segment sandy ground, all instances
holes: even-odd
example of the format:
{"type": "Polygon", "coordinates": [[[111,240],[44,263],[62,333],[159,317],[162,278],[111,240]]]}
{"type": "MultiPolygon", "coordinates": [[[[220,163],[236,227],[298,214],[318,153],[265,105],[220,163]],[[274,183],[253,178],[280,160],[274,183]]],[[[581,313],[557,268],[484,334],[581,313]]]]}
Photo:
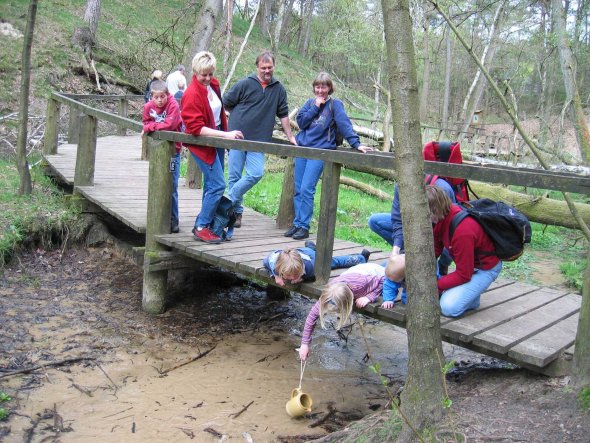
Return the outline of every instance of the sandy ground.
{"type": "MultiPolygon", "coordinates": [[[[285,300],[269,300],[263,288],[209,268],[193,272],[189,282],[177,275],[171,289],[171,306],[164,315],[152,317],[141,312],[141,271],[111,248],[45,252],[39,249],[21,257],[5,270],[0,283],[0,390],[13,398],[1,405],[11,413],[8,419],[0,422],[0,442],[190,441],[291,442],[306,441],[346,427],[352,421],[383,411],[389,399],[365,360],[366,350],[358,324],[340,336],[332,330],[319,330],[314,337],[313,353],[303,375],[302,387],[313,399],[312,413],[294,420],[284,412],[291,390],[299,385],[300,365],[295,356],[301,327],[312,302],[297,295],[285,300]],[[8,375],[12,372],[51,362],[60,363],[27,373],[8,375]],[[77,357],[84,360],[64,362],[77,357]]],[[[547,378],[453,346],[445,345],[445,357],[457,361],[457,367],[446,379],[453,405],[451,423],[472,442],[507,441],[553,442],[586,442],[590,433],[590,415],[580,410],[566,378],[547,378]]],[[[405,330],[366,319],[363,328],[374,358],[380,363],[394,393],[403,385],[408,360],[405,330]]]]}

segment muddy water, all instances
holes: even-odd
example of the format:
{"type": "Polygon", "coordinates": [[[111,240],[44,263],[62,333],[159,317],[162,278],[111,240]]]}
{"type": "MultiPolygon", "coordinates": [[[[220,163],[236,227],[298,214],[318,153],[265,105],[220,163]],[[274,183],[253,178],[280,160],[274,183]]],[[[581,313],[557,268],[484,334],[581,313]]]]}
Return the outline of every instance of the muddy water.
{"type": "MultiPolygon", "coordinates": [[[[304,319],[313,302],[296,295],[284,301],[269,301],[262,288],[252,285],[207,286],[205,296],[194,297],[198,284],[189,291],[183,285],[166,314],[151,318],[141,312],[138,298],[140,279],[131,269],[120,282],[113,273],[120,264],[108,261],[73,258],[74,263],[93,262],[90,270],[61,273],[62,278],[40,271],[31,282],[18,277],[1,288],[4,338],[19,336],[15,341],[2,341],[1,367],[28,367],[35,363],[89,355],[93,360],[0,380],[0,388],[16,399],[8,405],[13,412],[9,421],[10,431],[3,439],[7,442],[21,442],[36,419],[39,423],[32,432],[34,443],[53,436],[63,442],[127,441],[156,442],[195,440],[201,442],[226,440],[268,442],[291,436],[320,436],[384,407],[388,400],[381,384],[365,359],[367,349],[359,325],[346,330],[342,338],[333,330],[316,329],[311,355],[302,378],[302,389],[313,398],[313,412],[299,419],[290,418],[284,409],[292,389],[299,385],[300,367],[296,352],[304,319]],[[331,410],[336,411],[330,420],[317,427],[309,427],[331,410]],[[205,357],[180,365],[211,349],[205,357]]],[[[403,383],[407,362],[406,330],[365,319],[363,330],[372,355],[390,381],[394,391],[403,383]]],[[[445,346],[446,357],[460,359],[474,355],[455,347],[445,346]]],[[[220,280],[203,274],[203,281],[220,280]]]]}

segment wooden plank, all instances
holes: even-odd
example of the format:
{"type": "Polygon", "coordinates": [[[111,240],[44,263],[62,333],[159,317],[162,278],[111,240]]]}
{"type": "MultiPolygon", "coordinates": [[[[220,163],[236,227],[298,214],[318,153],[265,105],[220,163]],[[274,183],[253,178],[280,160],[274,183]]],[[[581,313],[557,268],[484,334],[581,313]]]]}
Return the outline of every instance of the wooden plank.
{"type": "Polygon", "coordinates": [[[529,293],[525,294],[499,304],[497,303],[492,307],[485,309],[472,311],[461,317],[455,319],[442,325],[441,332],[443,336],[448,337],[452,340],[459,340],[463,342],[470,342],[473,336],[481,333],[499,324],[504,323],[531,311],[556,299],[563,297],[565,293],[547,289],[542,289],[529,293]]]}
{"type": "Polygon", "coordinates": [[[574,344],[575,340],[579,316],[580,315],[576,313],[536,335],[516,345],[508,352],[508,356],[518,361],[524,362],[540,368],[547,366],[550,362],[557,358],[562,351],[574,344]]]}
{"type": "Polygon", "coordinates": [[[549,327],[579,311],[581,303],[581,297],[576,294],[568,294],[518,318],[487,330],[473,338],[473,343],[483,348],[492,350],[499,353],[506,353],[512,347],[538,333],[542,329],[549,327]]]}

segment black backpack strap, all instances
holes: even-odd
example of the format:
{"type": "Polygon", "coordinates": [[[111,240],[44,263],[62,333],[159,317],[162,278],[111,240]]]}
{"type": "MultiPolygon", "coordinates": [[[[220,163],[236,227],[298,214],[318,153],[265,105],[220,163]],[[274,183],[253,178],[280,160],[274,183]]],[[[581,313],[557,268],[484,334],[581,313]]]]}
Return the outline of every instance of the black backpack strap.
{"type": "Polygon", "coordinates": [[[437,161],[448,163],[451,154],[451,150],[452,142],[448,141],[443,141],[438,143],[438,156],[437,161]]]}
{"type": "Polygon", "coordinates": [[[475,196],[475,198],[479,200],[480,198],[473,190],[468,180],[465,180],[465,182],[466,186],[469,191],[469,192],[475,196]]]}
{"type": "Polygon", "coordinates": [[[462,210],[462,211],[456,214],[451,221],[449,232],[449,241],[452,241],[453,236],[457,226],[458,226],[460,222],[464,220],[469,214],[466,210],[462,210]]]}

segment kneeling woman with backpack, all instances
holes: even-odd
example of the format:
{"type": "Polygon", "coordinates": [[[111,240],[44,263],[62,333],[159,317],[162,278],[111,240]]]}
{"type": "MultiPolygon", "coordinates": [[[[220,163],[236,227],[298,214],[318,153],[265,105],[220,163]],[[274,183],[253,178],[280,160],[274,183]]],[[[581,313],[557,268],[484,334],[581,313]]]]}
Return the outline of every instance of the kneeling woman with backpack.
{"type": "Polygon", "coordinates": [[[478,308],[480,304],[480,296],[498,276],[502,268],[502,261],[496,256],[494,244],[479,223],[471,217],[466,217],[461,223],[457,225],[453,234],[450,233],[452,221],[456,214],[462,211],[461,207],[453,204],[447,195],[439,188],[435,186],[427,186],[426,191],[433,225],[434,243],[436,258],[440,256],[444,247],[448,250],[456,265],[455,271],[438,279],[438,289],[440,293],[441,314],[450,317],[458,317],[468,310],[478,308]]]}

